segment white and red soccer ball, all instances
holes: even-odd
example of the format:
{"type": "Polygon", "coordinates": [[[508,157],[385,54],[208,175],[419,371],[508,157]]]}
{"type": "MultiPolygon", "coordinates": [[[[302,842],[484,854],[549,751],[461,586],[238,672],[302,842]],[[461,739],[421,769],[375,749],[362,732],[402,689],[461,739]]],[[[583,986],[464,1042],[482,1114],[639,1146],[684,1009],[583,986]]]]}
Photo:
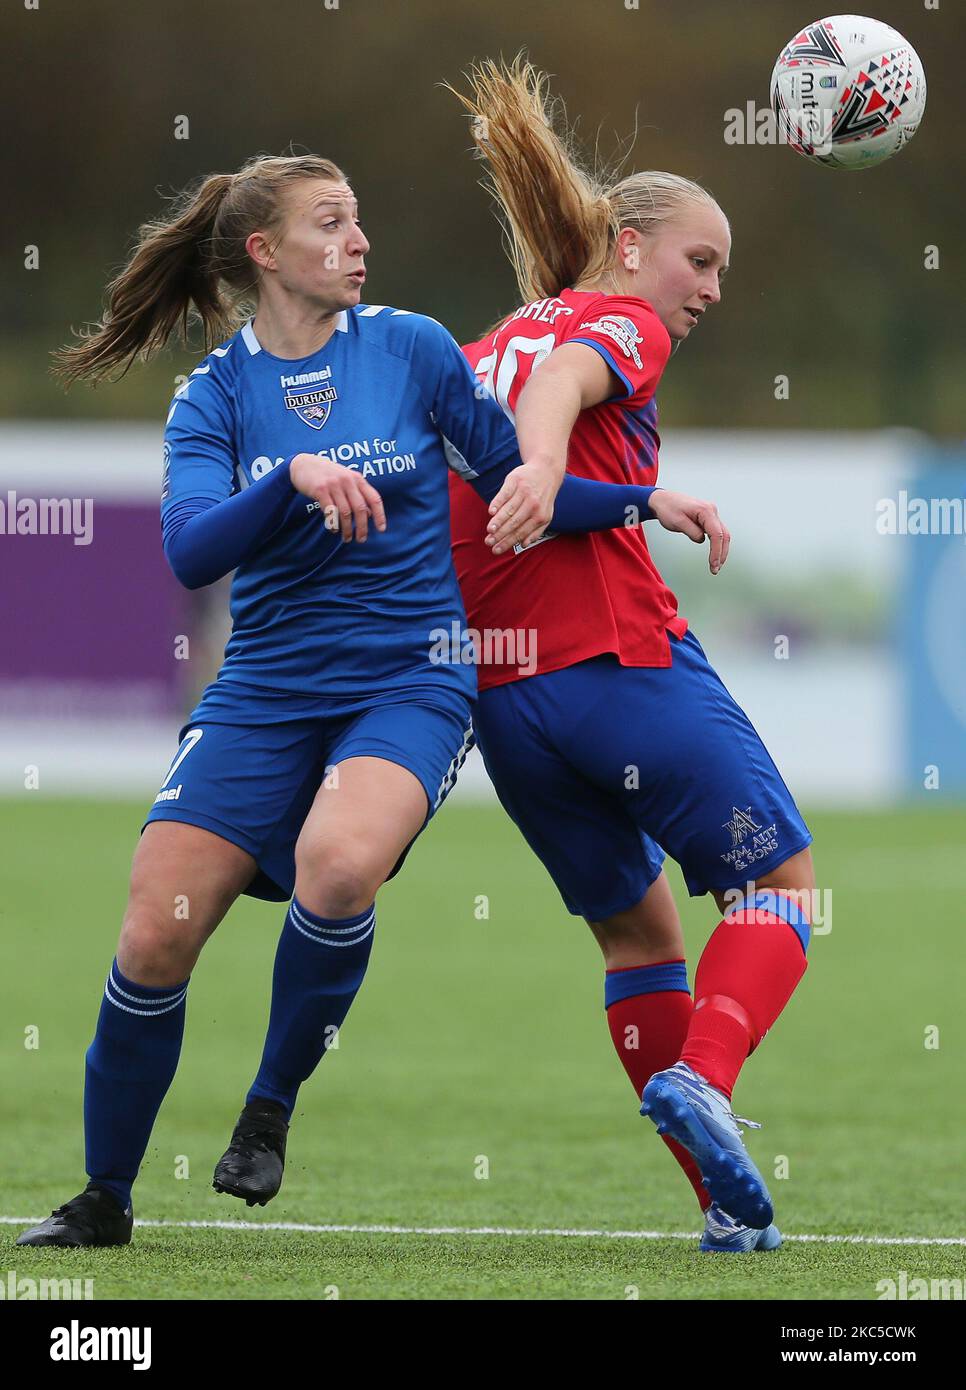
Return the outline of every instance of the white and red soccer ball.
{"type": "Polygon", "coordinates": [[[913,137],[925,110],[926,84],[923,66],[916,52],[897,30],[880,21],[855,15],[835,15],[805,26],[781,51],[771,77],[770,95],[780,134],[798,153],[836,169],[860,169],[880,163],[897,152],[913,137]]]}

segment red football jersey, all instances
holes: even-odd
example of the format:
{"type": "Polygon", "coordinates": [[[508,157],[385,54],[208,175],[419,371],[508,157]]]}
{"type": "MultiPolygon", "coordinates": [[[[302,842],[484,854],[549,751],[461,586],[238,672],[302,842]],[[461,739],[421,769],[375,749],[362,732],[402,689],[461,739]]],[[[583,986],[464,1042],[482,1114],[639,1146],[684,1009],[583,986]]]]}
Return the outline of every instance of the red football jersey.
{"type": "MultiPolygon", "coordinates": [[[[535,634],[536,652],[527,674],[554,671],[603,653],[615,653],[626,666],[669,666],[671,661],[668,630],[681,637],[688,628],[648,552],[642,525],[577,535],[552,536],[523,551],[495,556],[484,542],[488,508],[467,483],[454,474],[450,478],[453,555],[470,627],[479,632],[505,630],[535,634]]],[[[654,394],[671,350],[670,336],[649,304],[641,299],[570,290],[522,307],[485,338],[462,348],[472,367],[512,420],[518,396],[531,372],[558,346],[574,341],[597,350],[624,385],[624,393],[580,413],[570,437],[567,468],[574,475],[599,481],[655,485],[658,474],[657,408],[654,394]]],[[[520,678],[519,666],[500,659],[505,645],[490,641],[477,672],[480,690],[520,678]]]]}

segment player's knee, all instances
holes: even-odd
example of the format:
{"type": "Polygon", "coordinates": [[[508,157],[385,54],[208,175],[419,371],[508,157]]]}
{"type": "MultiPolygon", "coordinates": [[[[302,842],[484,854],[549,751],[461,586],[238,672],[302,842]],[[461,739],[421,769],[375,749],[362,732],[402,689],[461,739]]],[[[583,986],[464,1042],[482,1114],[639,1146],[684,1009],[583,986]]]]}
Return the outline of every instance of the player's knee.
{"type": "Polygon", "coordinates": [[[138,983],[149,986],[159,986],[180,983],[191,973],[200,950],[201,942],[171,915],[130,903],[122,925],[117,955],[120,972],[138,983]]]}
{"type": "Polygon", "coordinates": [[[640,901],[632,907],[602,920],[588,922],[604,955],[606,969],[615,969],[684,957],[684,945],[679,916],[665,875],[661,874],[640,901]]]}
{"type": "Polygon", "coordinates": [[[773,871],[758,878],[756,886],[760,889],[772,889],[786,894],[793,899],[806,915],[810,915],[815,886],[814,867],[810,848],[806,847],[779,866],[773,871]]]}
{"type": "Polygon", "coordinates": [[[322,843],[300,840],[296,847],[296,897],[312,910],[325,917],[342,918],[356,914],[370,905],[384,877],[375,864],[372,856],[365,846],[355,843],[343,845],[331,840],[322,843]]]}
{"type": "Polygon", "coordinates": [[[619,914],[618,916],[589,924],[602,952],[606,969],[618,969],[626,966],[646,964],[651,960],[667,960],[683,955],[683,938],[678,924],[654,922],[639,917],[635,919],[629,914],[619,914]]]}
{"type": "Polygon", "coordinates": [[[118,949],[118,964],[123,974],[143,985],[162,985],[181,982],[190,974],[211,928],[191,913],[191,904],[187,895],[172,895],[170,900],[154,885],[136,872],[132,877],[130,893],[122,924],[118,949]]]}

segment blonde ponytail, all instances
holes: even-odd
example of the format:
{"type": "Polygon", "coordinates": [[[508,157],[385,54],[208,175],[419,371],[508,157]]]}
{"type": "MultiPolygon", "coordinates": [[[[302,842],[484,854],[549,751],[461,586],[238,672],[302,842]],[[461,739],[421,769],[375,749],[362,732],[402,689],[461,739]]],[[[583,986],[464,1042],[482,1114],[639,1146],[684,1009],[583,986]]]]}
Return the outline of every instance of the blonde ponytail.
{"type": "Polygon", "coordinates": [[[616,239],[621,229],[630,225],[647,237],[686,208],[697,205],[719,207],[712,195],[698,184],[680,176],[659,171],[639,172],[610,183],[602,172],[584,170],[577,153],[575,138],[562,116],[555,131],[556,105],[550,97],[548,77],[518,55],[511,65],[487,60],[473,66],[467,76],[471,91],[468,98],[445,83],[472,117],[472,132],[479,156],[487,163],[487,187],[496,204],[507,235],[509,253],[523,302],[555,295],[582,282],[596,283],[613,268],[616,239]]]}
{"type": "Polygon", "coordinates": [[[604,272],[616,223],[603,187],[593,175],[585,173],[571,151],[571,136],[555,133],[547,77],[519,55],[510,66],[489,60],[473,66],[467,76],[472,93],[467,97],[445,83],[472,117],[472,133],[480,155],[486,161],[489,177],[488,188],[502,214],[520,294],[525,302],[555,295],[564,288],[604,272]]]}

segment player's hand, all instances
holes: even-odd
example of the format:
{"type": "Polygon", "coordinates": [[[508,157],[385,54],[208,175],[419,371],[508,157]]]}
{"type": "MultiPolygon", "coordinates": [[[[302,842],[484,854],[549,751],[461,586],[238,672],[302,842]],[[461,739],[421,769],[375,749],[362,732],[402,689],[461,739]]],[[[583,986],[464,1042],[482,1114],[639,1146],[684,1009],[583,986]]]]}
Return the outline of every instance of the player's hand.
{"type": "Polygon", "coordinates": [[[555,499],[563,478],[565,469],[548,460],[531,460],[512,470],[507,476],[502,487],[489,506],[490,517],[484,542],[499,555],[517,545],[527,545],[540,537],[551,518],[555,499]]]}
{"type": "Polygon", "coordinates": [[[348,542],[353,539],[353,523],[355,539],[360,542],[366,541],[370,515],[378,531],[384,531],[387,525],[383,503],[379,493],[354,470],[307,453],[295,455],[290,464],[290,479],[297,491],[319,503],[326,528],[331,531],[340,531],[342,540],[348,542]]]}
{"type": "Polygon", "coordinates": [[[649,505],[652,513],[665,529],[684,534],[697,543],[703,543],[706,536],[710,542],[709,567],[712,574],[717,574],[726,561],[730,546],[730,533],[720,517],[715,503],[693,498],[683,494],[659,488],[652,493],[649,505]]]}

